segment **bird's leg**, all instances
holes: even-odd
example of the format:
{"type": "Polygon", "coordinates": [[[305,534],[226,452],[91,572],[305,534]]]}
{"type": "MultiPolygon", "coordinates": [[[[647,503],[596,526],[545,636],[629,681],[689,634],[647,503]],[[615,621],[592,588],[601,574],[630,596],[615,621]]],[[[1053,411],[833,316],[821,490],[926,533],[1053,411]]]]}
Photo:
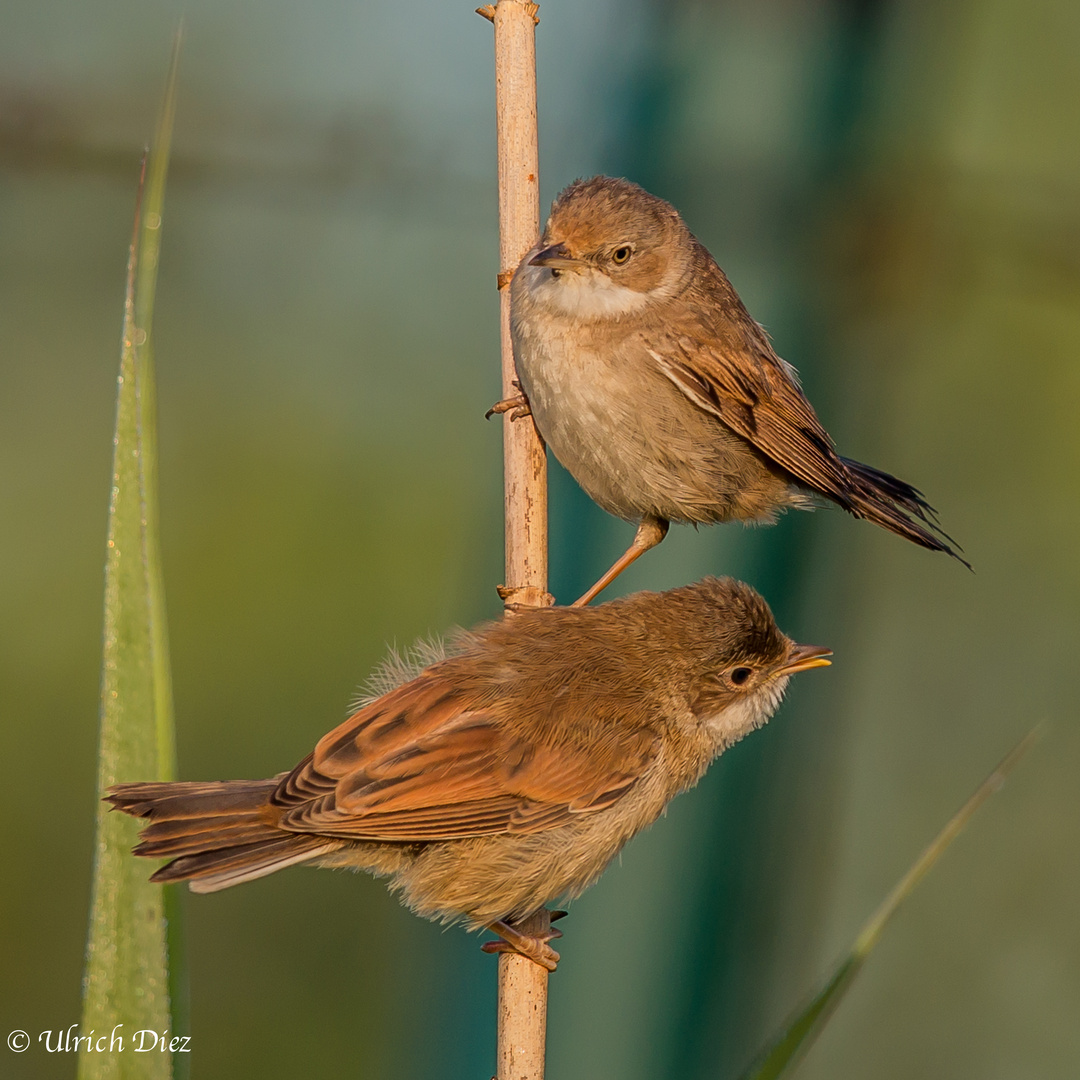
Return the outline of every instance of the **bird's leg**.
{"type": "Polygon", "coordinates": [[[629,548],[593,586],[571,606],[586,606],[605,588],[644,553],[661,542],[667,534],[669,523],[666,519],[645,515],[640,524],[629,548]]]}
{"type": "MultiPolygon", "coordinates": [[[[516,952],[532,960],[549,971],[555,971],[560,958],[559,954],[547,943],[562,936],[561,932],[551,927],[549,919],[544,918],[547,929],[535,934],[524,932],[518,925],[505,921],[498,921],[489,925],[488,929],[499,936],[500,940],[482,943],[481,949],[488,953],[516,952]]],[[[565,913],[550,913],[560,917],[565,913]]],[[[533,917],[521,921],[527,924],[533,917]]],[[[542,909],[538,914],[548,915],[542,909]]]]}
{"type": "Polygon", "coordinates": [[[489,419],[494,414],[509,413],[508,419],[512,421],[531,415],[531,407],[519,381],[514,380],[513,385],[521,392],[513,397],[501,400],[491,407],[485,414],[485,419],[489,419]]]}

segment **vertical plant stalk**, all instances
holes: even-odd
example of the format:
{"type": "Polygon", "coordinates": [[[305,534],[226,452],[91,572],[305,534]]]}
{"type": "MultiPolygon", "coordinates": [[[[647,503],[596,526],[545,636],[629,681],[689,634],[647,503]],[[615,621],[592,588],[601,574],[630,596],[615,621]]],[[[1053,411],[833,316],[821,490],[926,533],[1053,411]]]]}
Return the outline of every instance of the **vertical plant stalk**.
{"type": "MultiPolygon", "coordinates": [[[[111,785],[131,779],[175,779],[175,746],[171,684],[158,527],[156,406],[150,340],[165,181],[174,109],[180,35],[176,36],[162,111],[151,152],[144,161],[128,263],[107,542],[103,663],[98,780],[99,795],[111,785]]],[[[145,870],[130,857],[138,826],[124,815],[112,815],[98,802],[92,903],[83,991],[82,1035],[94,1038],[80,1045],[78,1080],[164,1080],[173,1076],[172,1055],[158,1042],[176,1036],[171,1011],[168,923],[162,886],[150,884],[145,870]]]]}
{"type": "MultiPolygon", "coordinates": [[[[538,161],[535,56],[536,4],[521,0],[503,0],[479,11],[494,23],[500,244],[500,273],[497,280],[500,294],[502,395],[508,399],[519,393],[510,332],[510,279],[519,262],[539,236],[538,161]]],[[[547,480],[545,447],[532,423],[503,421],[505,509],[505,586],[500,592],[505,600],[536,606],[552,602],[547,593],[547,480]]]]}
{"type": "MultiPolygon", "coordinates": [[[[500,244],[499,277],[503,398],[510,398],[519,393],[510,332],[510,277],[539,234],[538,154],[535,55],[536,4],[523,0],[501,0],[478,11],[494,24],[500,244]]],[[[545,447],[532,423],[503,419],[505,510],[505,586],[498,591],[505,601],[539,606],[553,602],[547,591],[547,477],[545,447]]],[[[542,1080],[544,1074],[548,971],[516,953],[501,953],[498,962],[497,1080],[542,1080]]],[[[540,911],[524,929],[528,933],[544,933],[550,924],[548,911],[540,911]]]]}

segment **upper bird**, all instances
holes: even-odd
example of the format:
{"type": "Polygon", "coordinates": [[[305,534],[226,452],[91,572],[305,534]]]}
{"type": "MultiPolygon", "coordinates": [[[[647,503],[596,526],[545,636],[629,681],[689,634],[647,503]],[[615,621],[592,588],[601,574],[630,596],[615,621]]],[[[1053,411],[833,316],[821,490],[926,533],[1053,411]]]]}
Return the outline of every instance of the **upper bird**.
{"type": "Polygon", "coordinates": [[[111,788],[107,796],[115,807],[147,820],[136,854],[172,859],[151,880],[189,880],[195,892],[212,892],[299,863],[360,868],[388,877],[412,909],[430,918],[465,918],[474,926],[488,926],[515,949],[553,970],[558,958],[545,939],[526,935],[517,926],[553,899],[577,895],[594,881],[629,838],[656,819],[673,796],[695,784],[715,756],[770,718],[792,674],[829,663],[825,648],[797,644],[779,631],[764,600],[750,587],[730,579],[707,580],[663,593],[643,593],[591,608],[535,610],[463,636],[455,655],[433,662],[412,678],[360,707],[293,769],[265,780],[204,783],[127,783],[111,788]]]}
{"type": "Polygon", "coordinates": [[[884,472],[839,456],[799,385],[795,370],[775,353],[763,328],[752,319],[722,270],[670,204],[625,180],[600,176],[573,183],[557,197],[539,244],[522,258],[511,283],[511,328],[522,397],[499,402],[493,409],[516,418],[531,412],[541,436],[590,497],[609,513],[640,524],[631,547],[577,603],[587,604],[637,557],[662,540],[670,523],[771,522],[784,507],[812,508],[816,496],[826,496],[856,517],[866,518],[922,546],[961,558],[934,520],[933,510],[916,488],[884,472]]]}

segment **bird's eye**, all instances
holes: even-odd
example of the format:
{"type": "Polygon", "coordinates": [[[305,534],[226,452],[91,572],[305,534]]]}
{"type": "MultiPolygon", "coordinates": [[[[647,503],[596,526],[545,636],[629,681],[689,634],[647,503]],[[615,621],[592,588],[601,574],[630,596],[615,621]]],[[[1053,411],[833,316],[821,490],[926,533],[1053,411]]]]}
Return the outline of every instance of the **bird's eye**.
{"type": "Polygon", "coordinates": [[[611,257],[613,262],[618,265],[625,264],[630,258],[632,254],[632,247],[625,245],[618,248],[613,252],[611,257]]]}
{"type": "Polygon", "coordinates": [[[741,687],[747,683],[753,673],[751,668],[744,666],[739,666],[731,670],[729,674],[729,679],[733,685],[741,687]]]}

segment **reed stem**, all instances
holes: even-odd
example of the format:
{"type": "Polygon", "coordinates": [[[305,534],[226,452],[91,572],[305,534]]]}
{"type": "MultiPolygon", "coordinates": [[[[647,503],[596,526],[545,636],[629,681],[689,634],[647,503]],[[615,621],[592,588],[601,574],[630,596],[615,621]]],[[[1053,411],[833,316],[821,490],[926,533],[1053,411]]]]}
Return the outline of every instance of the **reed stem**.
{"type": "MultiPolygon", "coordinates": [[[[539,234],[538,160],[535,49],[536,4],[523,0],[501,0],[478,11],[494,25],[500,244],[499,277],[503,398],[512,398],[519,393],[510,332],[510,277],[539,234]]],[[[505,601],[536,606],[553,602],[547,591],[547,476],[544,444],[530,420],[511,421],[504,416],[505,585],[499,591],[505,601]]],[[[526,957],[511,952],[499,954],[498,985],[497,1080],[544,1080],[548,971],[526,957]]],[[[543,934],[550,925],[549,913],[542,909],[520,928],[529,934],[543,934]]]]}

